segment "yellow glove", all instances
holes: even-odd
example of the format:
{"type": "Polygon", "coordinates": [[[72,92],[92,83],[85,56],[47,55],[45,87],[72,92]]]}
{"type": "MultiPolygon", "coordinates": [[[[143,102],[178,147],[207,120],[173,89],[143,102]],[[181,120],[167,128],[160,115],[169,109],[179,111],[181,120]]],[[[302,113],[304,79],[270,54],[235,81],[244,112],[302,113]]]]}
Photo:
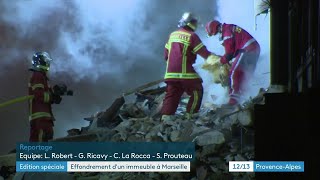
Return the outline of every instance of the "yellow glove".
{"type": "Polygon", "coordinates": [[[211,65],[220,64],[220,56],[214,55],[216,54],[212,54],[209,56],[208,57],[206,61],[206,63],[211,65]]]}

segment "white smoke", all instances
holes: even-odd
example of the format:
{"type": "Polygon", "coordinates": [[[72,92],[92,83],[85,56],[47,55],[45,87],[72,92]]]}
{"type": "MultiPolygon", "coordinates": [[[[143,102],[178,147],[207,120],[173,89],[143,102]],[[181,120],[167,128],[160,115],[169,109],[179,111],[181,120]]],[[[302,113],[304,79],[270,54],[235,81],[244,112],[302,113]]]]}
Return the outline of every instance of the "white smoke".
{"type": "MultiPolygon", "coordinates": [[[[163,77],[165,69],[165,62],[162,57],[165,43],[168,39],[168,35],[177,28],[177,23],[183,12],[188,11],[194,12],[199,15],[204,23],[216,14],[215,0],[202,0],[201,3],[193,0],[186,0],[182,1],[174,0],[151,1],[147,0],[120,0],[114,1],[90,0],[75,0],[71,1],[59,0],[52,1],[38,0],[16,0],[14,1],[0,1],[0,79],[4,88],[0,88],[0,96],[1,102],[27,94],[28,74],[28,67],[32,54],[36,51],[48,51],[51,55],[53,60],[50,72],[50,79],[51,85],[64,81],[74,92],[74,97],[64,97],[60,105],[54,105],[53,112],[57,120],[55,124],[55,137],[65,136],[67,130],[73,128],[79,128],[88,124],[82,119],[91,115],[98,111],[104,110],[124,91],[163,77]]],[[[28,107],[26,103],[18,103],[0,111],[0,140],[4,146],[0,147],[0,152],[5,152],[4,148],[8,149],[17,141],[27,141],[28,135],[28,128],[25,124],[28,120],[28,107]],[[15,132],[9,131],[16,128],[15,132]]]]}
{"type": "MultiPolygon", "coordinates": [[[[53,64],[51,74],[59,72],[74,72],[72,79],[80,82],[83,78],[99,84],[95,87],[95,85],[86,88],[101,88],[105,89],[105,93],[113,93],[117,87],[113,88],[112,86],[117,86],[116,83],[120,85],[127,82],[128,77],[126,72],[132,67],[139,53],[138,53],[131,57],[133,46],[138,52],[145,48],[140,44],[144,37],[136,38],[137,34],[132,28],[141,28],[144,16],[143,12],[144,2],[139,0],[135,1],[129,1],[121,0],[110,3],[111,2],[97,0],[85,1],[77,0],[75,4],[79,14],[77,14],[81,28],[76,37],[69,31],[61,33],[60,40],[68,54],[60,54],[61,49],[56,49],[53,53],[58,60],[53,64]],[[100,81],[103,76],[112,76],[116,80],[115,85],[109,81],[104,84],[100,81]]],[[[87,126],[87,122],[80,119],[91,114],[82,113],[81,117],[79,117],[79,109],[71,108],[67,115],[76,121],[67,123],[64,121],[57,121],[56,133],[59,135],[65,134],[67,130],[76,127],[80,127],[87,126]]],[[[73,98],[64,98],[64,104],[55,108],[56,115],[57,119],[66,119],[65,106],[72,106],[73,98]]],[[[107,105],[114,100],[110,100],[102,105],[96,105],[94,101],[89,102],[87,111],[92,114],[98,111],[104,110],[107,105]]],[[[88,95],[83,94],[82,97],[73,97],[76,98],[87,98],[88,95]]],[[[144,53],[141,57],[148,56],[148,53],[144,53]]],[[[103,96],[103,94],[97,94],[96,97],[103,96]]]]}
{"type": "MultiPolygon", "coordinates": [[[[248,83],[248,87],[249,91],[245,93],[246,98],[252,97],[256,96],[260,88],[267,88],[270,83],[270,44],[269,46],[270,38],[270,32],[269,27],[270,23],[270,19],[269,15],[261,15],[257,17],[257,29],[255,30],[254,0],[245,0],[241,1],[229,0],[217,0],[218,8],[218,17],[213,17],[223,23],[232,24],[238,25],[248,31],[259,42],[261,49],[260,57],[252,81],[248,83]]],[[[203,60],[199,60],[196,65],[197,70],[202,77],[204,81],[204,85],[205,91],[204,101],[205,101],[217,104],[222,104],[227,102],[228,96],[227,89],[222,87],[218,84],[213,84],[209,73],[201,69],[201,65],[203,64],[203,60]],[[213,95],[214,99],[211,99],[213,95]]],[[[204,32],[201,33],[201,38],[209,50],[217,54],[222,55],[224,54],[224,49],[217,37],[206,38],[204,32]]]]}
{"type": "MultiPolygon", "coordinates": [[[[167,40],[169,33],[177,28],[177,23],[183,12],[191,11],[200,16],[203,25],[215,16],[218,10],[218,18],[223,21],[240,25],[254,35],[258,40],[262,49],[260,61],[257,68],[255,82],[260,85],[254,86],[253,95],[256,87],[266,87],[269,83],[269,75],[264,73],[269,72],[269,17],[264,18],[262,14],[258,19],[258,30],[254,32],[253,0],[238,1],[234,0],[218,0],[219,7],[215,8],[216,0],[201,0],[201,3],[193,0],[163,0],[159,1],[141,0],[119,0],[115,1],[87,0],[64,1],[60,0],[51,1],[39,0],[18,0],[14,1],[0,1],[0,23],[1,30],[0,39],[2,43],[0,50],[1,62],[0,71],[2,84],[4,88],[0,89],[0,98],[4,100],[25,95],[27,90],[27,64],[18,62],[31,56],[35,50],[42,50],[49,51],[54,59],[51,72],[52,80],[69,81],[75,93],[74,97],[66,97],[59,106],[55,106],[53,110],[57,120],[55,128],[56,137],[65,135],[68,129],[86,126],[84,118],[100,110],[104,110],[122,91],[135,87],[144,83],[162,78],[165,68],[163,57],[164,44],[167,40]]],[[[9,112],[1,111],[1,136],[0,141],[9,141],[4,147],[16,141],[27,140],[27,128],[22,124],[27,118],[27,106],[23,104],[17,104],[15,108],[11,108],[9,112]],[[11,135],[13,127],[18,132],[11,135]],[[10,119],[16,120],[14,125],[10,119]],[[11,138],[7,140],[8,133],[11,138]]],[[[211,95],[217,96],[215,103],[222,103],[226,101],[226,92],[220,85],[212,84],[209,74],[199,68],[204,61],[200,58],[196,66],[204,81],[204,86],[206,93],[204,100],[212,102],[211,95]]],[[[213,52],[223,54],[224,50],[217,38],[206,38],[204,27],[199,27],[198,32],[205,45],[213,52]]]]}
{"type": "MultiPolygon", "coordinates": [[[[136,47],[138,51],[143,48],[140,44],[143,38],[135,38],[137,34],[133,30],[133,28],[141,28],[144,17],[143,9],[145,1],[140,0],[132,1],[119,0],[111,3],[107,1],[96,0],[86,1],[77,0],[75,2],[79,12],[78,17],[80,20],[79,22],[82,28],[78,35],[75,39],[72,35],[72,32],[63,32],[61,39],[62,43],[65,44],[69,57],[68,65],[61,63],[61,61],[54,66],[57,71],[73,70],[76,73],[79,80],[88,76],[94,80],[107,73],[110,74],[121,74],[120,72],[126,71],[129,66],[130,68],[134,61],[127,58],[122,58],[130,54],[131,47],[136,47]],[[115,59],[117,59],[117,63],[114,63],[115,59]]],[[[63,58],[57,53],[56,58],[63,58]]]]}

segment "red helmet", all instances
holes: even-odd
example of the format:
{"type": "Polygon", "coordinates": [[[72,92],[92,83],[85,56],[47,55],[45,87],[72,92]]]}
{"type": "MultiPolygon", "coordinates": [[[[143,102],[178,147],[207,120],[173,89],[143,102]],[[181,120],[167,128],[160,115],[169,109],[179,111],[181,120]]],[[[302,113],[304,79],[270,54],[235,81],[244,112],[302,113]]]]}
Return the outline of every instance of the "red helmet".
{"type": "Polygon", "coordinates": [[[215,21],[211,21],[207,23],[205,28],[208,35],[209,36],[216,35],[218,32],[218,28],[221,23],[219,21],[213,20],[215,21]]]}

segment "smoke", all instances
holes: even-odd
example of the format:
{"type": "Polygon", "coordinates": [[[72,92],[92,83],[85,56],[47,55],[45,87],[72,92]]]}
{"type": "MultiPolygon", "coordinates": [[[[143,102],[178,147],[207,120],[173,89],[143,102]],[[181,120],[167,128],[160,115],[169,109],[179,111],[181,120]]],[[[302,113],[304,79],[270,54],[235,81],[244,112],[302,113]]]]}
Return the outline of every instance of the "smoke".
{"type": "MultiPolygon", "coordinates": [[[[248,91],[244,93],[245,99],[252,97],[254,97],[257,95],[260,88],[267,88],[270,83],[270,49],[269,42],[270,34],[269,27],[270,23],[270,19],[269,15],[265,16],[261,15],[257,17],[257,30],[255,27],[254,0],[234,1],[236,0],[218,0],[217,3],[218,9],[218,13],[214,18],[218,20],[223,23],[231,24],[235,24],[245,29],[259,42],[261,49],[260,57],[254,75],[250,81],[247,86],[248,91]]],[[[196,63],[197,70],[203,78],[204,82],[204,88],[208,91],[205,93],[204,100],[206,101],[215,103],[220,104],[227,103],[228,97],[227,89],[218,84],[212,84],[212,80],[210,75],[201,68],[203,61],[198,61],[197,65],[196,63]],[[214,99],[211,99],[213,95],[214,99]]],[[[217,37],[206,38],[202,35],[203,42],[206,44],[209,50],[217,54],[222,55],[224,54],[224,49],[217,37]]]]}
{"type": "MultiPolygon", "coordinates": [[[[0,1],[0,80],[1,84],[0,93],[0,102],[26,95],[29,75],[28,68],[30,64],[30,58],[35,51],[48,51],[54,60],[51,67],[50,76],[51,85],[64,82],[75,92],[73,97],[63,97],[61,105],[54,105],[53,110],[56,120],[54,129],[56,137],[65,136],[68,129],[75,128],[80,128],[87,125],[83,118],[105,109],[112,103],[114,99],[126,90],[163,77],[165,70],[165,63],[163,59],[163,52],[169,33],[176,29],[177,23],[183,12],[188,11],[194,12],[200,19],[202,26],[198,28],[197,32],[209,50],[218,54],[223,54],[224,50],[217,39],[205,37],[204,24],[215,17],[225,22],[238,24],[248,31],[259,41],[262,50],[261,55],[249,95],[255,95],[258,88],[269,86],[269,74],[263,74],[269,72],[269,17],[259,16],[258,21],[258,30],[254,32],[253,0],[238,1],[230,0],[204,0],[200,2],[192,0],[177,1],[167,0],[156,1],[140,0],[120,0],[112,2],[96,0],[84,1],[79,0],[71,1],[58,0],[54,1],[28,0],[12,1],[0,1]]],[[[0,109],[0,153],[4,153],[15,147],[15,143],[28,140],[29,127],[27,102],[23,102],[0,109]]],[[[200,56],[195,67],[203,78],[206,95],[204,101],[213,102],[211,95],[217,96],[215,103],[223,103],[227,100],[226,91],[220,85],[212,84],[209,74],[200,68],[204,60],[200,56]]]]}
{"type": "MultiPolygon", "coordinates": [[[[112,103],[114,99],[125,91],[148,82],[162,78],[165,70],[165,63],[163,59],[164,46],[170,32],[176,29],[177,23],[183,12],[192,11],[200,17],[202,23],[205,23],[217,14],[215,0],[204,0],[200,3],[193,0],[178,1],[166,0],[157,1],[139,0],[120,0],[113,2],[95,0],[85,1],[66,1],[60,0],[52,1],[32,0],[26,1],[0,1],[0,77],[1,81],[0,96],[0,102],[26,95],[29,75],[28,68],[30,64],[30,58],[35,51],[46,51],[50,53],[53,59],[50,74],[50,81],[51,85],[64,82],[74,91],[74,97],[63,97],[61,105],[54,105],[53,110],[56,120],[54,129],[56,137],[65,136],[68,129],[75,128],[80,128],[87,125],[83,118],[105,109],[112,103]]],[[[28,108],[27,103],[23,102],[0,109],[0,140],[1,144],[0,153],[6,152],[15,147],[15,143],[28,140],[29,127],[28,122],[28,108]]],[[[200,27],[198,32],[203,33],[204,29],[200,27]]]]}

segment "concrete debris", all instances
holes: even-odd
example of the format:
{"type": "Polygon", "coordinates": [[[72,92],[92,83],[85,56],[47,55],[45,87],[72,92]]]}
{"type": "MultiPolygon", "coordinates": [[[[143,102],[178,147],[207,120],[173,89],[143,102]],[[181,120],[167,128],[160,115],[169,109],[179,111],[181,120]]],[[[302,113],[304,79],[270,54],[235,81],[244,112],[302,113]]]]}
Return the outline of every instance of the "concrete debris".
{"type": "Polygon", "coordinates": [[[196,169],[198,170],[196,172],[197,176],[197,180],[205,180],[205,179],[207,175],[207,167],[203,166],[202,166],[196,169]]]}
{"type": "Polygon", "coordinates": [[[198,136],[195,139],[196,144],[200,146],[204,146],[214,144],[223,144],[225,141],[224,136],[221,132],[214,130],[198,136]]]}
{"type": "MultiPolygon", "coordinates": [[[[72,174],[75,179],[160,179],[197,179],[201,180],[210,179],[250,179],[254,178],[254,173],[229,173],[228,166],[228,161],[245,161],[254,159],[253,131],[252,126],[254,121],[251,113],[254,106],[254,104],[263,103],[263,96],[264,90],[260,91],[259,95],[245,103],[237,109],[232,110],[213,104],[203,104],[197,116],[193,116],[188,120],[185,115],[186,104],[185,103],[187,97],[183,97],[173,122],[169,123],[160,122],[160,111],[165,91],[163,87],[158,88],[149,90],[136,92],[136,98],[135,102],[125,103],[123,97],[116,99],[112,105],[106,111],[98,112],[87,118],[84,119],[90,122],[89,126],[78,129],[72,129],[68,130],[68,136],[56,139],[52,141],[79,141],[120,142],[128,141],[133,142],[174,142],[193,141],[196,145],[196,157],[192,164],[191,173],[123,173],[119,172],[111,173],[76,173],[72,174]]],[[[7,176],[2,170],[0,176],[7,176]]],[[[4,157],[0,156],[0,163],[4,157]]]]}
{"type": "Polygon", "coordinates": [[[79,129],[74,129],[76,128],[72,129],[71,129],[67,131],[68,135],[68,136],[72,136],[79,135],[81,134],[81,130],[79,129]]]}

